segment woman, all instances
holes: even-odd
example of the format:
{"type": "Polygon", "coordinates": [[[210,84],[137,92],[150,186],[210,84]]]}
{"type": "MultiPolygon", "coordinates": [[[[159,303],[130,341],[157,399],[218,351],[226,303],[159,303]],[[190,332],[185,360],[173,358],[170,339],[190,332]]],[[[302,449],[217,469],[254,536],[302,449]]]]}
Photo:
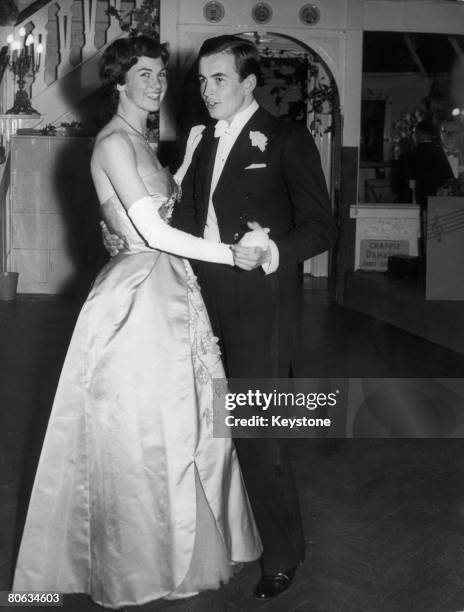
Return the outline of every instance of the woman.
{"type": "Polygon", "coordinates": [[[180,193],[168,171],[162,167],[143,137],[148,113],[157,110],[166,90],[166,48],[145,37],[114,42],[104,54],[101,73],[105,81],[113,84],[120,95],[116,114],[97,136],[91,169],[104,220],[111,231],[124,234],[128,247],[104,266],[79,316],[61,375],[33,489],[14,580],[13,590],[45,590],[88,593],[96,603],[110,607],[141,604],[159,598],[185,597],[207,588],[216,588],[230,576],[230,563],[258,559],[261,548],[231,440],[212,438],[212,379],[225,376],[198,286],[188,262],[180,256],[233,265],[233,253],[227,245],[208,242],[169,227],[166,222],[180,193]]]}

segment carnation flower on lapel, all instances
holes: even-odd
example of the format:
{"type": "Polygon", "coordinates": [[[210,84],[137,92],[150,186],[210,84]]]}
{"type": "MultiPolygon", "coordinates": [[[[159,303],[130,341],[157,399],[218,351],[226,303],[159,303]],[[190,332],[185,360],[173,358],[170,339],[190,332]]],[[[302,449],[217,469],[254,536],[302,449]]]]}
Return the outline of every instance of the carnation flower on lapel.
{"type": "Polygon", "coordinates": [[[252,146],[257,147],[263,152],[265,151],[268,142],[268,138],[262,133],[258,131],[250,131],[249,135],[251,142],[252,146]]]}

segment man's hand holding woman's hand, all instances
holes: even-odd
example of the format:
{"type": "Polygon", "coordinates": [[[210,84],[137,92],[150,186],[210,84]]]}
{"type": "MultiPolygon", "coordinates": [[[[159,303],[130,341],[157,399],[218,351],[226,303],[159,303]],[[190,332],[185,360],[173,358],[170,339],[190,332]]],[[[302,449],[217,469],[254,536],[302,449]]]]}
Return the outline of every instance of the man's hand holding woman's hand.
{"type": "MultiPolygon", "coordinates": [[[[249,222],[247,224],[252,231],[245,233],[239,242],[231,247],[233,253],[234,265],[246,271],[252,270],[272,260],[269,245],[269,228],[262,228],[258,222],[249,222]]],[[[128,247],[125,237],[111,232],[103,221],[101,223],[103,245],[111,256],[115,256],[121,251],[126,250],[128,247]]]]}
{"type": "Polygon", "coordinates": [[[239,242],[235,245],[231,246],[235,265],[243,270],[250,271],[270,261],[271,259],[271,253],[269,245],[269,228],[262,228],[258,222],[248,222],[247,225],[252,231],[245,233],[239,242]]]}

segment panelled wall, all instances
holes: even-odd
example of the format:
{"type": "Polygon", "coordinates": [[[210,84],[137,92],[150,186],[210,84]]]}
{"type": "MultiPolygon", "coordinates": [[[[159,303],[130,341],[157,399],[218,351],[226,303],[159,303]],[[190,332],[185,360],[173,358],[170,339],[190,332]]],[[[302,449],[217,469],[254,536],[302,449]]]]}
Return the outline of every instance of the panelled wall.
{"type": "Polygon", "coordinates": [[[10,269],[19,272],[18,292],[55,294],[73,291],[85,291],[102,261],[101,239],[99,227],[98,203],[90,177],[90,159],[93,139],[37,136],[15,136],[11,144],[11,244],[10,269]]]}

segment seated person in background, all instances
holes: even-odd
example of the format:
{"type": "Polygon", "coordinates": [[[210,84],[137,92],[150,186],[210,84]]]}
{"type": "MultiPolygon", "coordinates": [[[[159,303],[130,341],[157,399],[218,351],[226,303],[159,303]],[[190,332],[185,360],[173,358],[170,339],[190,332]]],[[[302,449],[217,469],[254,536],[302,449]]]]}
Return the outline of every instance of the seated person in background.
{"type": "Polygon", "coordinates": [[[414,181],[414,198],[416,203],[420,205],[422,212],[426,211],[428,197],[437,195],[439,188],[453,178],[453,174],[451,168],[441,147],[434,140],[434,128],[432,123],[424,120],[419,122],[415,127],[414,134],[416,145],[408,156],[407,162],[409,179],[414,181]]]}

